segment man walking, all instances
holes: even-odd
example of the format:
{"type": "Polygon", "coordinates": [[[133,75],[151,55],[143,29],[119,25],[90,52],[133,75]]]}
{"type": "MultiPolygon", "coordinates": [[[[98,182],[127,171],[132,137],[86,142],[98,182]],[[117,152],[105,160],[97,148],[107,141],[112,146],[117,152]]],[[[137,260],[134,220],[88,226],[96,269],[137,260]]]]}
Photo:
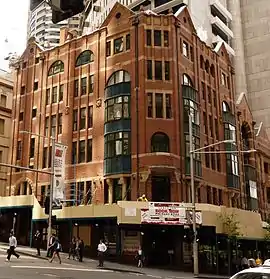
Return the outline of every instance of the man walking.
{"type": "Polygon", "coordinates": [[[98,267],[103,267],[104,265],[104,253],[106,252],[107,248],[107,247],[102,240],[100,240],[100,244],[98,246],[98,250],[97,248],[98,252],[99,263],[98,267]]]}
{"type": "Polygon", "coordinates": [[[15,252],[15,250],[16,246],[17,248],[17,240],[15,236],[14,237],[13,233],[10,233],[9,241],[9,245],[8,254],[6,261],[10,261],[11,255],[13,255],[17,257],[18,258],[21,256],[19,255],[15,252]]]}
{"type": "Polygon", "coordinates": [[[40,256],[40,249],[42,238],[41,234],[39,230],[37,230],[35,236],[34,236],[36,244],[37,251],[37,255],[40,256]]]}
{"type": "Polygon", "coordinates": [[[47,257],[52,257],[54,251],[54,247],[53,245],[55,241],[55,234],[52,234],[50,237],[49,241],[49,245],[47,253],[47,257]]]}

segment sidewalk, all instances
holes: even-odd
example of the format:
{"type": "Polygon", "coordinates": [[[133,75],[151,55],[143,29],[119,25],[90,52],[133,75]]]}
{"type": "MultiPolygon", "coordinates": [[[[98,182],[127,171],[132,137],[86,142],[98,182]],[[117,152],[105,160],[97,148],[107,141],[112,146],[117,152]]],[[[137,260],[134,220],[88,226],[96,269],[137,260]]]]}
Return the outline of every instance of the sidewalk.
{"type": "MultiPolygon", "coordinates": [[[[135,273],[138,275],[143,275],[148,276],[154,278],[164,278],[171,279],[169,278],[184,279],[192,278],[194,277],[192,273],[188,272],[169,270],[149,268],[147,267],[140,269],[134,266],[127,265],[111,262],[105,261],[105,269],[114,271],[118,272],[135,273]]],[[[63,263],[67,263],[84,267],[87,265],[87,267],[96,268],[99,261],[88,258],[84,258],[82,263],[80,262],[67,259],[68,254],[64,253],[61,253],[63,263]]],[[[48,261],[48,259],[46,256],[47,252],[45,250],[41,250],[41,256],[37,256],[35,248],[31,248],[23,246],[18,246],[16,250],[20,254],[48,261]]],[[[214,275],[202,274],[197,278],[224,279],[228,279],[228,276],[224,276],[214,275]]],[[[0,243],[0,249],[5,251],[8,247],[8,243],[0,243]]]]}

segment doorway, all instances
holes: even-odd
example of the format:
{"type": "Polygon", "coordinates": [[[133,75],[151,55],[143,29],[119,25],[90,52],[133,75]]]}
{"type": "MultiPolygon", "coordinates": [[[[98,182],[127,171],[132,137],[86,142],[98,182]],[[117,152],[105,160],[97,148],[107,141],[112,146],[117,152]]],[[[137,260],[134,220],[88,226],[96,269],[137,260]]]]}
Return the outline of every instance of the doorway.
{"type": "Polygon", "coordinates": [[[152,179],[152,201],[159,202],[167,202],[171,200],[170,182],[170,178],[167,176],[153,176],[152,179]]]}

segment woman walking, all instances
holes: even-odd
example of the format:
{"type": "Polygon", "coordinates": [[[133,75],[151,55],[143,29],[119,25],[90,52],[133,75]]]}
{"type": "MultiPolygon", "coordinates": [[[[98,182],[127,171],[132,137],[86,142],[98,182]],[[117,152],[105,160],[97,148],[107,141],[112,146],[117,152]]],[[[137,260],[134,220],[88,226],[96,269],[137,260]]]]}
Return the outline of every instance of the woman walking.
{"type": "Polygon", "coordinates": [[[61,260],[60,253],[62,249],[61,245],[59,241],[58,237],[56,237],[54,242],[53,245],[53,254],[51,260],[49,260],[49,261],[51,264],[54,259],[56,255],[57,256],[59,260],[59,264],[61,264],[61,260]]]}

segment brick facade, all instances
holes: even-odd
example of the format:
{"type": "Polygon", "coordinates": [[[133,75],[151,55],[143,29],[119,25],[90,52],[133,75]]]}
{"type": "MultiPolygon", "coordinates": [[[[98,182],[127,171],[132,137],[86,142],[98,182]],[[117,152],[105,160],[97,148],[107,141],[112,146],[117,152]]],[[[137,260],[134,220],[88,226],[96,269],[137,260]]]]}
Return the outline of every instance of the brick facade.
{"type": "MultiPolygon", "coordinates": [[[[224,45],[218,45],[214,51],[198,38],[189,14],[186,8],[176,17],[172,15],[154,15],[141,11],[135,14],[117,2],[99,30],[85,36],[68,40],[66,30],[62,30],[61,46],[48,50],[43,50],[31,39],[22,57],[22,62],[18,68],[14,92],[13,115],[13,138],[11,152],[11,163],[40,169],[44,167],[44,148],[50,146],[49,139],[35,139],[34,157],[30,158],[30,136],[18,132],[24,129],[40,135],[51,136],[52,116],[56,115],[56,131],[59,130],[59,113],[62,117],[61,134],[56,133],[56,139],[68,146],[66,165],[67,195],[71,196],[70,184],[74,182],[91,181],[92,203],[112,202],[114,198],[110,197],[114,179],[121,179],[116,184],[122,184],[122,198],[134,200],[143,193],[152,201],[152,186],[154,177],[168,177],[170,182],[170,201],[190,201],[189,180],[185,167],[184,106],[182,84],[184,83],[183,76],[187,75],[192,83],[191,88],[196,92],[199,109],[199,140],[202,147],[225,139],[222,107],[224,101],[229,106],[231,115],[236,119],[236,142],[237,150],[242,150],[241,125],[247,123],[251,130],[250,148],[255,148],[254,124],[246,102],[234,99],[234,71],[224,45]],[[109,79],[115,72],[123,70],[129,73],[131,85],[130,100],[131,138],[131,172],[104,175],[104,140],[105,90],[109,79]],[[77,141],[77,160],[79,156],[79,141],[86,140],[84,145],[88,145],[88,139],[92,139],[92,157],[90,162],[72,163],[72,142],[77,141]],[[151,152],[151,138],[157,132],[165,134],[169,137],[169,152],[151,152]],[[94,59],[89,63],[76,67],[77,58],[84,50],[91,50],[94,59]],[[58,73],[48,76],[51,65],[58,60],[63,62],[64,68],[58,73]],[[79,113],[81,108],[86,108],[86,123],[84,129],[80,129],[82,118],[79,113]],[[115,49],[115,41],[118,37],[123,39],[120,51],[115,49]],[[78,109],[77,128],[74,132],[74,109],[78,109]],[[89,125],[89,107],[92,107],[93,125],[89,125]],[[22,156],[17,157],[18,141],[21,141],[22,156]],[[74,96],[76,79],[79,87],[78,97],[74,96]],[[53,90],[57,90],[58,100],[52,103],[53,98],[53,90]],[[93,94],[90,90],[90,78],[94,76],[93,94]],[[60,85],[63,85],[63,98],[59,101],[60,85]],[[47,89],[51,94],[50,103],[46,99],[47,89]],[[83,88],[83,77],[87,77],[87,86],[83,88]],[[46,134],[46,116],[49,122],[48,134],[46,134]],[[136,81],[138,77],[138,95],[136,99],[136,81]],[[137,152],[139,156],[139,170],[137,170],[137,152]],[[161,97],[162,103],[160,107],[156,103],[161,97]],[[138,112],[135,106],[138,100],[138,112]],[[37,115],[33,117],[35,107],[37,115]],[[136,42],[136,31],[139,36],[136,42]]],[[[246,208],[245,202],[246,196],[243,163],[243,156],[239,155],[239,175],[240,187],[227,187],[226,154],[209,154],[210,165],[206,166],[205,157],[202,153],[201,157],[202,175],[197,180],[197,202],[221,204],[246,208]]],[[[13,171],[10,175],[9,195],[28,193],[32,192],[42,201],[49,180],[48,175],[13,171]],[[29,186],[26,190],[19,190],[18,186],[27,179],[29,186]]],[[[256,154],[251,154],[249,165],[256,167],[256,154]]],[[[225,150],[224,144],[215,146],[214,152],[225,150]]],[[[262,209],[264,199],[260,198],[259,204],[262,209]]],[[[49,154],[45,166],[49,167],[49,154]]],[[[81,191],[86,194],[85,188],[81,191]]],[[[86,158],[88,152],[84,151],[86,158]]]]}

